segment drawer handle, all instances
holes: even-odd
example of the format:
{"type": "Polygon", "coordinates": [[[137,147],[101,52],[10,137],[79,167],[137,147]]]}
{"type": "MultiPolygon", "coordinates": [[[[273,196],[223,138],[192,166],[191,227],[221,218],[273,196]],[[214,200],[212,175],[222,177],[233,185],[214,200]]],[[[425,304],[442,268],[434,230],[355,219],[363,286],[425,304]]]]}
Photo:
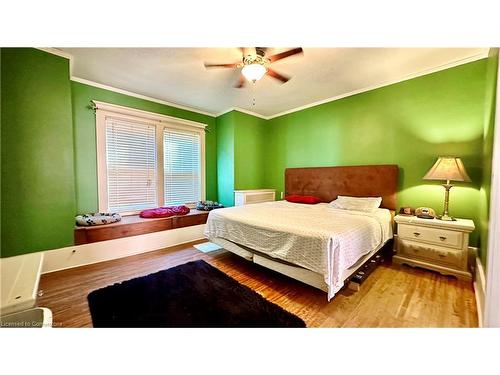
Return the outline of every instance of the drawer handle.
{"type": "Polygon", "coordinates": [[[444,258],[446,257],[446,254],[439,254],[439,257],[444,258]]]}
{"type": "Polygon", "coordinates": [[[419,252],[419,249],[413,249],[414,252],[417,253],[419,252]]]}
{"type": "Polygon", "coordinates": [[[446,239],[446,237],[444,236],[439,236],[439,237],[441,241],[445,241],[446,239]]]}
{"type": "Polygon", "coordinates": [[[420,236],[421,233],[417,232],[412,233],[417,237],[420,236]]]}

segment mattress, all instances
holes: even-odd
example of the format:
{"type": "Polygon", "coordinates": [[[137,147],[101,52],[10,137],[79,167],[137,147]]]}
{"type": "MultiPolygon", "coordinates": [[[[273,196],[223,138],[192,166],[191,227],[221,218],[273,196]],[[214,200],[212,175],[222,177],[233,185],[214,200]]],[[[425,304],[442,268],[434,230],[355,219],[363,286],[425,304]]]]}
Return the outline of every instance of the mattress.
{"type": "Polygon", "coordinates": [[[209,239],[222,238],[233,243],[247,247],[273,258],[297,265],[322,275],[328,288],[328,298],[330,299],[342,288],[344,281],[342,276],[346,270],[357,262],[360,258],[376,249],[392,237],[391,212],[386,209],[378,209],[371,213],[336,209],[326,203],[308,205],[277,201],[214,210],[210,212],[205,229],[205,236],[209,239]]]}

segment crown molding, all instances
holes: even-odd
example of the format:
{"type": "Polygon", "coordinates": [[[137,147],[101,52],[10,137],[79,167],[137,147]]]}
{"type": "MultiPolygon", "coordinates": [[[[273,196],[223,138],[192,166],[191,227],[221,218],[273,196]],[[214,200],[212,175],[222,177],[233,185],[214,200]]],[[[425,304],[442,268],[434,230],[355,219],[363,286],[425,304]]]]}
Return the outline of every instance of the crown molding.
{"type": "Polygon", "coordinates": [[[258,113],[254,112],[238,107],[231,107],[227,109],[220,112],[215,115],[217,117],[221,116],[232,111],[236,111],[250,115],[256,117],[266,120],[269,120],[270,118],[269,116],[265,116],[258,113]]]}
{"type": "Polygon", "coordinates": [[[379,84],[373,85],[346,93],[297,107],[268,116],[238,107],[231,107],[217,113],[209,112],[147,96],[81,78],[72,75],[73,60],[73,56],[70,54],[55,48],[36,48],[38,49],[68,59],[70,63],[70,80],[92,86],[134,97],[185,110],[201,114],[212,117],[218,117],[232,111],[237,111],[266,120],[270,120],[279,117],[306,109],[338,100],[348,97],[412,79],[437,72],[482,59],[487,57],[497,49],[488,47],[485,52],[428,69],[415,73],[410,74],[398,79],[387,81],[379,84]]]}
{"type": "Polygon", "coordinates": [[[36,49],[55,55],[68,59],[69,61],[70,80],[76,82],[122,94],[154,102],[172,107],[189,111],[212,117],[216,117],[215,113],[208,112],[190,107],[170,102],[155,98],[125,90],[103,84],[93,81],[77,77],[73,75],[73,64],[74,56],[57,48],[47,47],[35,47],[36,49]]]}
{"type": "Polygon", "coordinates": [[[318,101],[298,107],[272,115],[267,117],[267,119],[272,119],[296,112],[313,107],[323,104],[331,102],[351,96],[370,91],[387,86],[437,72],[482,59],[488,57],[489,49],[487,51],[482,53],[448,63],[432,68],[427,69],[419,72],[410,74],[398,79],[387,81],[381,84],[373,85],[346,93],[318,101]]]}
{"type": "Polygon", "coordinates": [[[151,97],[125,90],[110,86],[85,79],[74,76],[70,76],[70,80],[76,82],[103,89],[114,92],[137,98],[154,102],[168,106],[184,110],[201,114],[212,117],[216,117],[215,114],[190,107],[174,103],[151,97]]]}
{"type": "Polygon", "coordinates": [[[61,50],[55,48],[49,47],[36,47],[34,48],[54,55],[55,55],[71,60],[73,59],[73,56],[70,54],[61,50]]]}

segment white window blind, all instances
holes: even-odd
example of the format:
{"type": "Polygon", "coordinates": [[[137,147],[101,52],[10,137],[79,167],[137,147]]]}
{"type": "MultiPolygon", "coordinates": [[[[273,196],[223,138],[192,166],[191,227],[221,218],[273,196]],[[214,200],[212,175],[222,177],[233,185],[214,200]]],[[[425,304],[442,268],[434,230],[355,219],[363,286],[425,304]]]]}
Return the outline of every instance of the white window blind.
{"type": "Polygon", "coordinates": [[[164,191],[165,205],[173,205],[184,204],[190,202],[195,202],[201,199],[201,167],[200,148],[201,146],[199,133],[164,128],[164,148],[164,191]]]}
{"type": "Polygon", "coordinates": [[[157,206],[157,187],[156,180],[157,176],[156,143],[156,126],[116,119],[106,118],[106,152],[108,207],[110,212],[121,212],[134,211],[157,206]]]}

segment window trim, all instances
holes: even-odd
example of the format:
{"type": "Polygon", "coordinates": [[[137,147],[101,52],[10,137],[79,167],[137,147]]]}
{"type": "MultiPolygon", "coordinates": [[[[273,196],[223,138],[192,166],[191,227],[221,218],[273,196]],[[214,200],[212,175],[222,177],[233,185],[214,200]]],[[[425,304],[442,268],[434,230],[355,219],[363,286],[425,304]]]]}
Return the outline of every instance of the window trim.
{"type": "MultiPolygon", "coordinates": [[[[195,132],[199,134],[200,138],[201,179],[200,183],[201,193],[201,200],[206,200],[206,180],[205,129],[207,124],[182,119],[160,114],[102,102],[93,100],[96,110],[96,131],[97,171],[98,193],[98,206],[100,212],[108,212],[107,171],[106,138],[106,119],[110,118],[126,120],[156,126],[156,134],[157,179],[156,181],[158,206],[164,206],[164,171],[163,148],[163,132],[165,128],[195,132]]],[[[141,211],[131,211],[129,212],[121,212],[120,215],[135,215],[141,211]]]]}

